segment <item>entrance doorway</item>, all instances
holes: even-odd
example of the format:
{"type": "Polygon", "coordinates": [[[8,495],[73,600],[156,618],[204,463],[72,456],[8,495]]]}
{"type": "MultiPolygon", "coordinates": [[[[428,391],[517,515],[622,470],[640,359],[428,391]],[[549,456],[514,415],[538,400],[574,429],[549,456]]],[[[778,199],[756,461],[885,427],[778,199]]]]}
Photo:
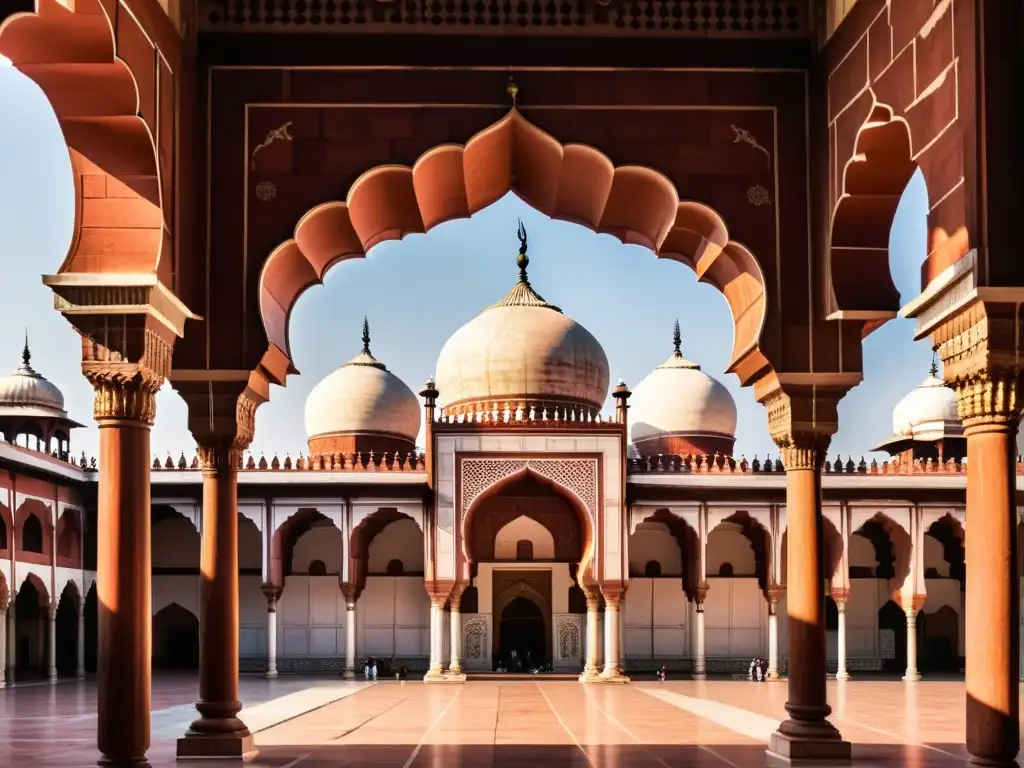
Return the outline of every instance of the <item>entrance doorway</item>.
{"type": "Polygon", "coordinates": [[[192,613],[176,603],[171,603],[158,612],[153,618],[152,632],[153,640],[153,668],[162,671],[191,671],[199,669],[199,622],[192,613]]]}
{"type": "Polygon", "coordinates": [[[517,597],[508,603],[500,616],[498,659],[498,663],[509,672],[527,673],[547,663],[545,638],[546,626],[541,608],[533,601],[526,597],[517,597]]]}

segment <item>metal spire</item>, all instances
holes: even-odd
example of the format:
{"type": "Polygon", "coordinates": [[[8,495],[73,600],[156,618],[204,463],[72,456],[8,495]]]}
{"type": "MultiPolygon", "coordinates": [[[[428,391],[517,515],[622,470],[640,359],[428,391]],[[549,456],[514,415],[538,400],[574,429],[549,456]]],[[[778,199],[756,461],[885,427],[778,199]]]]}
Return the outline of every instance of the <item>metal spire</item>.
{"type": "Polygon", "coordinates": [[[931,365],[930,370],[930,375],[934,378],[938,378],[937,350],[937,348],[933,348],[933,353],[931,365]]]}
{"type": "Polygon", "coordinates": [[[28,367],[30,364],[31,355],[29,345],[27,327],[25,330],[25,340],[23,349],[22,358],[24,366],[28,367]]]}
{"type": "Polygon", "coordinates": [[[681,348],[681,333],[678,319],[676,319],[674,324],[673,337],[674,355],[677,357],[682,357],[681,348]]]}
{"type": "Polygon", "coordinates": [[[528,284],[527,273],[527,268],[529,264],[529,259],[527,255],[527,233],[521,219],[518,222],[517,236],[520,242],[520,249],[517,258],[517,265],[520,271],[520,281],[528,284]]]}
{"type": "Polygon", "coordinates": [[[362,334],[362,339],[363,345],[362,354],[372,356],[370,350],[370,338],[368,320],[364,315],[362,334]]]}

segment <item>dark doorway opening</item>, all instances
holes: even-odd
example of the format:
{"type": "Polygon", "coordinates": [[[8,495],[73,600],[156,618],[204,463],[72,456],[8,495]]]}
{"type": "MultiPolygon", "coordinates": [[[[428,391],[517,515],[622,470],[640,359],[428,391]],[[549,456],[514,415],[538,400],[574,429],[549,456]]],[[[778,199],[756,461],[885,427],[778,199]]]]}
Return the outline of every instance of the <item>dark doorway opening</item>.
{"type": "Polygon", "coordinates": [[[96,585],[92,584],[85,599],[84,619],[85,643],[85,668],[88,673],[96,673],[98,657],[98,602],[96,585]]]}
{"type": "Polygon", "coordinates": [[[961,668],[959,650],[959,616],[950,606],[945,605],[933,614],[920,613],[917,623],[920,653],[919,668],[925,672],[957,672],[961,668]]]}
{"type": "Polygon", "coordinates": [[[48,622],[47,608],[40,604],[45,598],[31,579],[27,579],[22,585],[17,594],[15,604],[15,666],[18,679],[22,680],[45,676],[46,672],[48,622]]]}
{"type": "Polygon", "coordinates": [[[199,621],[193,614],[176,603],[171,603],[156,614],[153,618],[153,669],[161,671],[174,671],[199,670],[199,621]]]}
{"type": "Polygon", "coordinates": [[[883,672],[903,675],[906,671],[907,663],[907,628],[906,614],[902,608],[892,601],[888,601],[878,612],[878,625],[880,631],[887,629],[894,633],[895,648],[894,659],[883,659],[883,672]]]}
{"type": "Polygon", "coordinates": [[[56,667],[60,675],[66,676],[76,674],[78,663],[78,641],[79,625],[77,600],[65,589],[58,605],[56,620],[56,667]]]}
{"type": "Polygon", "coordinates": [[[519,672],[526,673],[547,663],[545,648],[545,623],[542,611],[536,603],[525,597],[517,597],[506,606],[501,615],[499,634],[498,663],[509,672],[519,672]]]}

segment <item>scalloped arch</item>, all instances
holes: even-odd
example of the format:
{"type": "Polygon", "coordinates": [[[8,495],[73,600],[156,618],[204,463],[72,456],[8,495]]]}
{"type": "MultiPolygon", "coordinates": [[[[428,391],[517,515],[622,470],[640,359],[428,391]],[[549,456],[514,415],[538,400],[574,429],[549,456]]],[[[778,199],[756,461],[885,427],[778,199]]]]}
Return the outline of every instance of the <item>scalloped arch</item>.
{"type": "Polygon", "coordinates": [[[692,268],[700,279],[717,287],[724,295],[734,318],[734,344],[729,368],[747,385],[771,366],[758,347],[767,312],[765,277],[754,255],[741,243],[731,240],[724,221],[712,208],[697,202],[681,201],[673,184],[661,172],[643,166],[616,166],[596,148],[580,144],[562,144],[514,110],[463,144],[442,144],[427,151],[412,166],[382,165],[365,172],[351,185],[345,200],[322,203],[309,211],[297,223],[293,237],[275,248],[264,263],[259,282],[260,311],[269,347],[260,364],[272,382],[284,386],[287,373],[294,373],[288,336],[291,313],[301,293],[322,281],[329,268],[341,260],[363,257],[375,244],[427,231],[446,221],[469,217],[511,192],[543,214],[615,236],[623,243],[640,245],[692,268]]]}
{"type": "Polygon", "coordinates": [[[912,159],[911,136],[907,123],[888,106],[879,102],[872,92],[873,103],[854,140],[854,152],[844,165],[842,176],[842,190],[831,215],[829,249],[830,280],[835,309],[841,312],[857,312],[871,323],[869,333],[896,315],[900,305],[900,297],[892,280],[889,264],[889,237],[896,210],[917,165],[912,159]],[[861,279],[865,273],[877,276],[874,280],[861,279]]]}
{"type": "Polygon", "coordinates": [[[140,93],[138,83],[128,64],[118,56],[114,22],[101,0],[76,0],[72,11],[56,0],[36,0],[34,13],[17,13],[0,22],[0,52],[43,91],[56,115],[71,156],[76,202],[74,237],[60,272],[155,273],[170,285],[171,258],[162,259],[169,237],[164,231],[164,194],[154,135],[140,113],[140,93]]]}

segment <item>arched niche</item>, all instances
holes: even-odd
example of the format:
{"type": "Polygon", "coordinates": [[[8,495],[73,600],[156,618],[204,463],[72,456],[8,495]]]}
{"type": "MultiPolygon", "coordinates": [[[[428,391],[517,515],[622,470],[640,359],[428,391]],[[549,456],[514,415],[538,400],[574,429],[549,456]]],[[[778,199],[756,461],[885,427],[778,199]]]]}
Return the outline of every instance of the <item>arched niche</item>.
{"type": "Polygon", "coordinates": [[[897,587],[902,587],[910,572],[912,551],[910,536],[899,524],[882,512],[878,512],[860,526],[854,533],[867,539],[871,544],[875,560],[874,577],[892,583],[897,587]]]}
{"type": "Polygon", "coordinates": [[[51,598],[45,584],[37,574],[29,572],[18,589],[15,604],[15,632],[13,638],[9,638],[8,642],[13,643],[16,669],[21,677],[45,674],[48,662],[47,655],[48,632],[47,627],[51,598]]]}
{"type": "Polygon", "coordinates": [[[271,540],[270,566],[270,581],[278,587],[284,586],[286,578],[293,574],[308,574],[309,564],[314,560],[323,560],[329,574],[340,574],[344,552],[344,537],[329,518],[311,506],[296,509],[275,531],[271,540]]]}
{"type": "Polygon", "coordinates": [[[65,508],[58,518],[56,530],[56,552],[58,565],[69,567],[81,567],[82,547],[82,534],[79,509],[65,508]]]}
{"type": "Polygon", "coordinates": [[[649,560],[656,560],[659,564],[662,577],[680,577],[686,598],[692,600],[700,586],[701,578],[698,572],[700,563],[700,547],[697,532],[681,517],[666,509],[659,509],[644,518],[629,537],[629,566],[631,574],[643,574],[649,560]]]}
{"type": "Polygon", "coordinates": [[[550,530],[526,514],[521,514],[498,529],[493,547],[494,559],[499,561],[534,560],[555,560],[556,549],[554,536],[550,530]],[[529,555],[524,553],[528,549],[529,555]]]}
{"type": "Polygon", "coordinates": [[[53,529],[50,523],[50,509],[45,503],[38,499],[32,498],[26,498],[19,508],[16,517],[18,549],[19,553],[50,556],[52,552],[53,542],[53,529]]]}
{"type": "MultiPolygon", "coordinates": [[[[524,518],[517,526],[536,533],[539,542],[546,546],[551,542],[554,549],[552,562],[564,562],[576,567],[578,582],[580,571],[586,584],[593,583],[590,567],[593,541],[589,514],[575,494],[527,467],[501,478],[473,500],[466,512],[462,527],[463,532],[464,578],[467,583],[472,564],[497,560],[496,546],[499,533],[514,521],[524,518]]],[[[535,558],[540,559],[535,548],[535,558]]]]}
{"type": "Polygon", "coordinates": [[[82,607],[82,597],[78,586],[73,580],[69,580],[62,591],[58,604],[55,622],[56,646],[55,656],[58,673],[63,676],[73,675],[77,672],[78,664],[78,634],[81,629],[79,614],[82,607]]]}
{"type": "Polygon", "coordinates": [[[966,576],[965,565],[965,534],[962,524],[949,513],[930,524],[923,538],[923,559],[924,575],[926,579],[953,579],[963,585],[966,576]]]}
{"type": "Polygon", "coordinates": [[[201,537],[193,522],[170,505],[157,504],[151,508],[151,538],[152,566],[156,574],[197,573],[200,565],[201,553],[201,537]]]}
{"type": "Polygon", "coordinates": [[[177,603],[173,602],[157,612],[153,617],[152,635],[153,639],[153,650],[152,663],[154,669],[164,671],[190,671],[199,669],[199,620],[193,613],[177,603]]]}

